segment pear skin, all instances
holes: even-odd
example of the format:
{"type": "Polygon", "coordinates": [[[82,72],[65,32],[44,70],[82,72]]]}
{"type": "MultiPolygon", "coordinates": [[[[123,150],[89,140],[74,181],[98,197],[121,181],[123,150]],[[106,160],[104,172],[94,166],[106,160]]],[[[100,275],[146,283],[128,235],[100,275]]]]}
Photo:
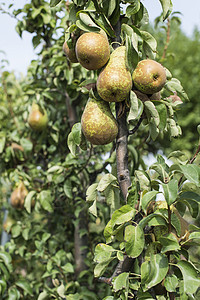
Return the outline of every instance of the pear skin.
{"type": "Polygon", "coordinates": [[[145,60],[140,61],[136,67],[132,75],[133,81],[136,88],[142,92],[146,94],[153,94],[159,92],[164,86],[166,82],[166,72],[163,66],[159,63],[153,60],[149,59],[145,59],[145,60]]]}
{"type": "Polygon", "coordinates": [[[23,182],[20,182],[18,186],[18,187],[15,188],[11,195],[11,205],[16,208],[23,208],[24,204],[25,197],[27,196],[28,192],[28,191],[25,186],[23,182]]]}
{"type": "Polygon", "coordinates": [[[46,111],[45,111],[35,103],[33,103],[32,106],[31,111],[28,118],[28,123],[32,129],[36,131],[40,131],[44,130],[47,126],[48,122],[48,117],[46,111]]]}
{"type": "Polygon", "coordinates": [[[91,32],[86,32],[79,37],[76,43],[76,48],[75,46],[76,54],[77,58],[80,64],[85,68],[89,70],[96,70],[101,68],[106,64],[109,59],[110,55],[110,48],[108,40],[105,35],[101,33],[91,32]]]}
{"type": "Polygon", "coordinates": [[[116,121],[110,109],[109,103],[102,100],[97,100],[93,98],[89,98],[83,113],[81,120],[81,124],[83,133],[88,141],[95,145],[103,145],[111,143],[116,137],[118,133],[118,126],[116,121]]]}
{"type": "Polygon", "coordinates": [[[110,102],[120,102],[126,100],[132,87],[132,78],[130,73],[126,66],[126,46],[120,46],[111,53],[110,59],[108,63],[98,76],[97,83],[97,89],[98,93],[103,100],[110,102]]]}
{"type": "Polygon", "coordinates": [[[69,48],[69,47],[66,41],[65,41],[63,45],[63,51],[69,61],[73,63],[77,63],[78,61],[77,56],[76,58],[75,47],[73,48],[69,48]]]}

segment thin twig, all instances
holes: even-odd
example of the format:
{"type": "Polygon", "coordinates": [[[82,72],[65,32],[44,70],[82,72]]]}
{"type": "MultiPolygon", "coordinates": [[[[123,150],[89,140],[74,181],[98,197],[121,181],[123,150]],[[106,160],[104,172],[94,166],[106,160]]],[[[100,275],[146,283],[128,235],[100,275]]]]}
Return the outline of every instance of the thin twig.
{"type": "Polygon", "coordinates": [[[128,134],[131,135],[135,133],[139,128],[144,118],[143,114],[142,114],[138,122],[135,127],[131,130],[130,129],[128,134]]]}
{"type": "Polygon", "coordinates": [[[163,54],[161,60],[164,60],[166,56],[167,50],[169,45],[170,39],[170,28],[171,22],[169,17],[167,20],[167,34],[165,46],[163,52],[163,54]]]}

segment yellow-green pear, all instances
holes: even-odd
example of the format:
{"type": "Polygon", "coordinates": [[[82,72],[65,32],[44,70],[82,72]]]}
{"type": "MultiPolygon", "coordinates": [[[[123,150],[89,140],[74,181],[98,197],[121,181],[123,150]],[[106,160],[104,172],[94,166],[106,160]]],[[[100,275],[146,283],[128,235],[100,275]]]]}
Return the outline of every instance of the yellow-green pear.
{"type": "Polygon", "coordinates": [[[103,145],[111,143],[116,137],[118,133],[118,126],[116,121],[112,113],[108,102],[106,102],[103,100],[98,100],[93,98],[89,98],[81,118],[81,124],[83,133],[88,141],[95,145],[103,145]]]}
{"type": "Polygon", "coordinates": [[[11,205],[16,208],[23,208],[24,204],[25,197],[27,196],[28,192],[28,191],[23,182],[19,182],[18,186],[14,189],[11,195],[11,205]]]}
{"type": "Polygon", "coordinates": [[[76,56],[75,47],[72,46],[72,48],[69,48],[69,47],[66,41],[65,41],[63,45],[63,51],[69,61],[73,63],[77,63],[78,61],[77,57],[76,56]]]}
{"type": "Polygon", "coordinates": [[[158,92],[162,89],[166,82],[166,72],[163,66],[159,63],[153,60],[149,59],[145,59],[145,60],[140,61],[136,67],[132,75],[133,81],[136,88],[142,92],[146,94],[153,94],[158,92]]]}
{"type": "Polygon", "coordinates": [[[109,43],[107,38],[104,34],[100,33],[92,32],[86,32],[79,37],[76,43],[76,47],[75,47],[77,59],[83,67],[89,70],[96,70],[101,68],[106,64],[109,59],[110,55],[110,48],[109,43]]]}
{"type": "Polygon", "coordinates": [[[98,77],[97,82],[97,89],[98,93],[103,100],[110,102],[119,102],[123,101],[127,98],[132,87],[132,79],[131,74],[126,65],[126,46],[120,46],[111,53],[109,62],[101,72],[98,77]]]}
{"type": "Polygon", "coordinates": [[[48,119],[47,112],[38,105],[39,104],[33,103],[32,106],[31,111],[28,118],[28,123],[32,129],[36,131],[40,131],[44,130],[47,126],[48,123],[48,119]]]}

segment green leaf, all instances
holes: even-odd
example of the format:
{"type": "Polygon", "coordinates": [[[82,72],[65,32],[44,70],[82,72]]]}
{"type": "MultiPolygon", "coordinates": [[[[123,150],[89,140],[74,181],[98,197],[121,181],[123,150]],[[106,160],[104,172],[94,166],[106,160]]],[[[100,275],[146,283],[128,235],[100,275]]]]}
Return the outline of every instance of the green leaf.
{"type": "Polygon", "coordinates": [[[125,248],[127,255],[134,258],[134,257],[138,257],[141,253],[143,251],[145,242],[143,229],[138,225],[136,226],[128,225],[125,229],[125,233],[124,238],[126,242],[125,244],[125,248]]]}
{"type": "Polygon", "coordinates": [[[171,0],[159,0],[162,6],[163,12],[163,21],[169,16],[173,8],[173,6],[171,0]]]}
{"type": "Polygon", "coordinates": [[[200,280],[199,275],[197,271],[191,263],[187,261],[178,261],[177,266],[181,271],[183,276],[184,286],[184,292],[190,294],[192,294],[196,292],[196,291],[200,286],[200,280]]]}
{"type": "Polygon", "coordinates": [[[114,292],[117,292],[123,289],[128,290],[129,284],[129,273],[125,272],[122,273],[116,277],[113,281],[113,288],[114,292]]]}
{"type": "Polygon", "coordinates": [[[130,93],[130,109],[127,120],[129,124],[130,119],[131,120],[133,120],[137,118],[138,114],[138,100],[136,95],[132,90],[130,93]]]}
{"type": "Polygon", "coordinates": [[[176,289],[178,285],[178,278],[173,274],[171,275],[167,275],[165,279],[164,284],[165,287],[168,292],[176,292],[176,289]]]}
{"type": "Polygon", "coordinates": [[[21,226],[18,224],[14,224],[11,229],[12,237],[15,238],[19,236],[21,232],[21,226]]]}
{"type": "Polygon", "coordinates": [[[160,121],[159,115],[157,110],[154,104],[152,103],[154,102],[149,101],[145,101],[144,103],[145,111],[147,115],[149,121],[152,120],[156,126],[158,126],[160,121]]]}
{"type": "Polygon", "coordinates": [[[36,299],[39,300],[48,300],[49,298],[48,293],[45,291],[44,291],[40,293],[38,298],[36,299]]]}
{"type": "Polygon", "coordinates": [[[166,82],[165,87],[168,90],[173,93],[176,91],[178,94],[179,95],[186,100],[188,100],[188,97],[183,88],[180,82],[177,78],[172,78],[166,82]]]}
{"type": "Polygon", "coordinates": [[[98,244],[95,248],[95,250],[94,261],[98,263],[104,262],[110,259],[112,255],[113,251],[116,251],[114,248],[108,245],[101,243],[102,244],[98,244]]]}
{"type": "Polygon", "coordinates": [[[140,204],[142,208],[146,215],[147,211],[147,208],[150,202],[155,199],[156,195],[160,192],[158,191],[150,191],[146,193],[145,193],[143,197],[143,193],[140,201],[140,204]]]}
{"type": "Polygon", "coordinates": [[[68,136],[68,141],[67,141],[69,149],[73,156],[76,156],[76,146],[79,146],[81,144],[82,138],[81,124],[80,122],[75,124],[74,124],[69,135],[68,136]]]}
{"type": "Polygon", "coordinates": [[[154,102],[155,107],[159,115],[159,121],[160,119],[159,126],[158,124],[159,129],[164,130],[166,126],[167,122],[167,109],[165,104],[161,103],[160,104],[157,100],[157,102],[154,102]]]}
{"type": "Polygon", "coordinates": [[[149,262],[144,262],[141,266],[141,282],[144,287],[144,291],[148,291],[147,290],[161,282],[165,277],[167,275],[168,269],[168,261],[167,257],[163,254],[157,253],[159,254],[151,255],[150,260],[149,262]]]}
{"type": "Polygon", "coordinates": [[[50,6],[53,7],[57,5],[61,2],[63,1],[61,0],[51,0],[50,2],[50,6]]]}
{"type": "Polygon", "coordinates": [[[161,236],[159,239],[159,241],[162,245],[161,253],[165,253],[169,251],[177,251],[181,249],[181,248],[178,242],[176,236],[171,233],[168,234],[164,236],[161,236]]]}
{"type": "Polygon", "coordinates": [[[4,294],[7,287],[7,284],[5,280],[4,279],[0,279],[0,294],[3,295],[4,294]]]}
{"type": "Polygon", "coordinates": [[[156,40],[149,32],[145,31],[140,31],[141,36],[143,40],[143,48],[145,52],[146,56],[148,56],[150,58],[155,59],[157,46],[157,42],[156,40]]]}
{"type": "Polygon", "coordinates": [[[53,212],[52,204],[53,200],[51,195],[51,191],[49,190],[44,190],[40,192],[38,197],[42,207],[43,207],[43,209],[49,212],[53,212]]]}
{"type": "Polygon", "coordinates": [[[148,173],[141,170],[136,170],[135,172],[136,180],[139,182],[140,188],[141,191],[146,190],[144,191],[149,191],[151,188],[151,184],[149,176],[150,175],[146,174],[148,173]]]}
{"type": "Polygon", "coordinates": [[[109,260],[99,263],[95,266],[94,271],[94,276],[97,277],[101,276],[106,270],[108,265],[109,265],[109,264],[114,258],[115,257],[111,257],[109,260]]]}
{"type": "Polygon", "coordinates": [[[162,182],[168,182],[169,180],[169,176],[167,172],[166,171],[165,165],[158,163],[153,164],[151,167],[150,165],[150,169],[152,169],[156,171],[159,175],[160,178],[162,182]]]}
{"type": "Polygon", "coordinates": [[[16,287],[11,287],[10,289],[9,287],[8,294],[8,298],[6,299],[11,300],[16,300],[20,299],[20,293],[17,289],[16,287]]]}
{"type": "Polygon", "coordinates": [[[98,183],[93,183],[95,184],[90,185],[87,190],[86,193],[86,201],[91,202],[95,201],[96,199],[97,201],[97,189],[98,183]]]}
{"type": "Polygon", "coordinates": [[[36,191],[30,191],[26,197],[25,199],[24,206],[28,213],[31,213],[31,209],[32,199],[33,197],[36,193],[36,191]]]}
{"type": "Polygon", "coordinates": [[[23,147],[25,152],[30,152],[32,150],[33,146],[32,142],[30,140],[25,138],[21,138],[20,143],[22,147],[23,147]]]}
{"type": "Polygon", "coordinates": [[[140,9],[140,0],[135,0],[132,5],[127,6],[126,11],[126,15],[128,18],[137,13],[140,9]]]}
{"type": "Polygon", "coordinates": [[[112,183],[117,181],[117,178],[113,175],[109,173],[107,174],[105,174],[101,179],[97,187],[97,191],[102,192],[111,184],[112,184],[112,183]]]}
{"type": "Polygon", "coordinates": [[[200,176],[199,177],[200,173],[199,167],[195,165],[190,164],[188,165],[184,165],[180,166],[181,169],[184,175],[187,179],[188,180],[193,183],[194,183],[198,186],[200,186],[200,178],[199,180],[200,176]]]}
{"type": "Polygon", "coordinates": [[[63,188],[64,190],[65,195],[70,199],[74,198],[73,197],[72,190],[72,183],[70,179],[69,178],[65,180],[63,188]]]}
{"type": "Polygon", "coordinates": [[[6,139],[5,135],[1,133],[0,138],[0,155],[3,151],[5,146],[6,139]]]}
{"type": "Polygon", "coordinates": [[[4,251],[0,251],[0,261],[2,261],[5,265],[9,271],[10,272],[12,272],[12,259],[9,253],[8,253],[4,251]]]}
{"type": "Polygon", "coordinates": [[[91,206],[89,208],[89,212],[95,216],[96,218],[97,216],[97,212],[96,199],[91,206]]]}
{"type": "Polygon", "coordinates": [[[175,202],[177,198],[178,192],[178,182],[175,178],[171,180],[170,179],[169,183],[165,184],[162,184],[163,189],[164,193],[164,196],[166,201],[169,206],[175,202]]]}
{"type": "Polygon", "coordinates": [[[112,228],[114,228],[115,225],[118,225],[123,224],[131,220],[134,216],[136,212],[135,209],[128,205],[125,205],[123,206],[114,212],[112,216],[111,221],[112,228]]]}
{"type": "Polygon", "coordinates": [[[18,280],[15,284],[19,287],[25,291],[25,294],[30,294],[28,295],[33,296],[33,292],[32,287],[31,287],[29,282],[24,279],[19,279],[21,280],[18,280]]]}

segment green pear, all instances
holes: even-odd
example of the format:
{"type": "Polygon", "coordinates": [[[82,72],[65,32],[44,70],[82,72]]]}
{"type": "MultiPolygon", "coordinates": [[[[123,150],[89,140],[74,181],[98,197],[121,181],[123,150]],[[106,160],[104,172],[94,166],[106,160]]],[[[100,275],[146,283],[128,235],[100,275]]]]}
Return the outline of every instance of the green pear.
{"type": "Polygon", "coordinates": [[[83,133],[88,141],[95,145],[104,145],[112,142],[116,137],[118,133],[118,126],[116,121],[112,113],[108,102],[106,102],[103,100],[98,100],[93,98],[89,98],[81,118],[81,124],[83,133]]]}
{"type": "Polygon", "coordinates": [[[110,102],[119,102],[123,101],[127,98],[132,87],[132,78],[130,73],[126,66],[126,46],[120,46],[111,53],[109,62],[101,72],[98,77],[97,82],[97,89],[98,93],[103,100],[110,102]]]}
{"type": "Polygon", "coordinates": [[[166,72],[163,66],[159,63],[153,60],[149,59],[145,59],[145,60],[140,61],[136,67],[132,75],[133,81],[136,88],[142,92],[146,94],[153,94],[158,92],[162,89],[166,82],[166,72]]]}
{"type": "Polygon", "coordinates": [[[100,33],[92,32],[86,32],[79,37],[76,43],[76,45],[75,49],[77,58],[81,65],[85,68],[89,70],[96,70],[101,68],[106,64],[109,59],[110,55],[110,48],[109,43],[107,38],[104,34],[100,33]]]}
{"type": "Polygon", "coordinates": [[[48,122],[48,117],[46,111],[41,108],[38,104],[34,103],[32,105],[31,111],[28,118],[28,123],[32,129],[36,131],[40,131],[44,130],[47,126],[48,122]]]}
{"type": "Polygon", "coordinates": [[[78,61],[77,56],[76,58],[75,47],[69,48],[69,47],[66,41],[65,41],[63,45],[63,51],[69,61],[73,63],[77,63],[78,61]]]}

